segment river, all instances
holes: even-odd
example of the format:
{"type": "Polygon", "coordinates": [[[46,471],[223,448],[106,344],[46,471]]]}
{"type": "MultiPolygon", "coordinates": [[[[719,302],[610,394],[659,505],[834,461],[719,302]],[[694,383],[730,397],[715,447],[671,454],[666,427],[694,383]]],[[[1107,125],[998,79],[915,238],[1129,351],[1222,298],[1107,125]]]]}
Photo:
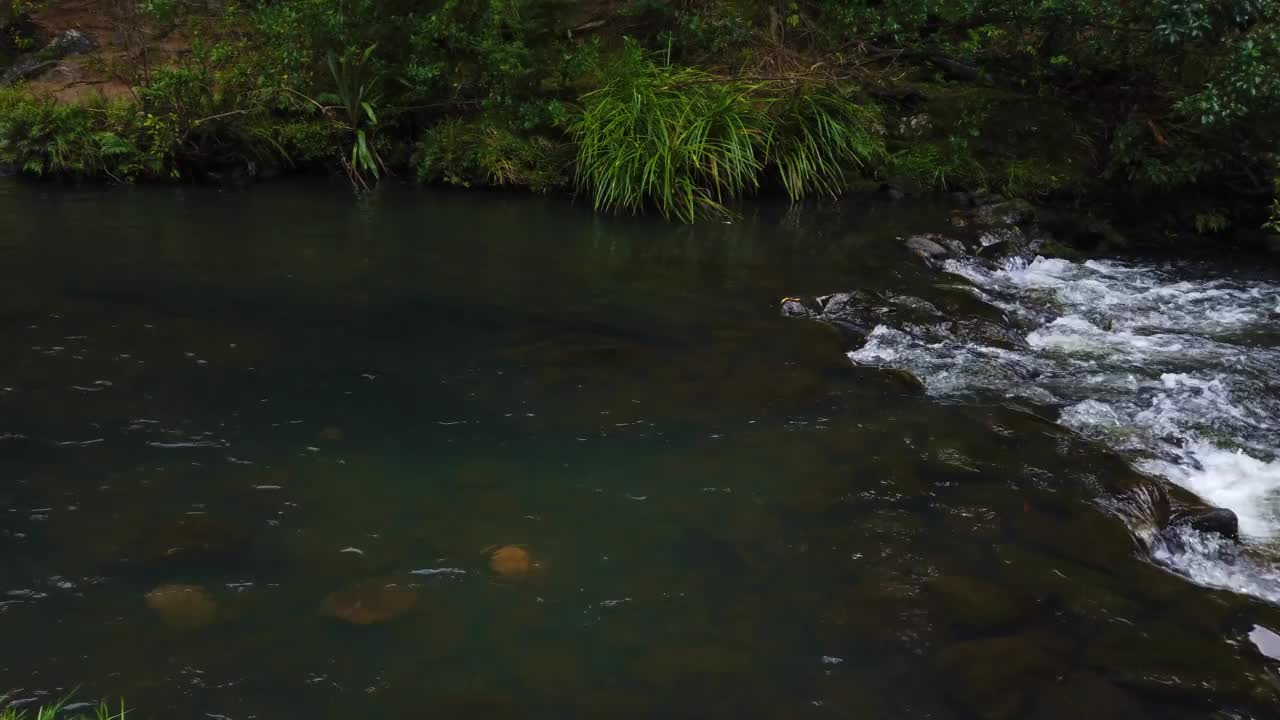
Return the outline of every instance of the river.
{"type": "Polygon", "coordinates": [[[949,229],[946,205],[860,201],[818,210],[761,205],[736,222],[677,227],[649,218],[604,218],[557,198],[427,191],[390,185],[358,201],[339,183],[277,183],[235,193],[202,188],[83,188],[2,181],[0,413],[0,694],[20,702],[124,696],[138,717],[701,718],[1277,718],[1280,611],[1277,409],[1279,278],[1269,269],[1130,261],[967,263],[930,268],[902,248],[899,237],[949,229]],[[1026,340],[1012,349],[883,325],[857,343],[821,324],[781,317],[782,298],[853,290],[902,295],[1002,322],[1026,340]],[[1238,513],[1242,545],[1187,531],[1169,543],[1117,502],[1117,490],[1166,484],[1238,513]]]}

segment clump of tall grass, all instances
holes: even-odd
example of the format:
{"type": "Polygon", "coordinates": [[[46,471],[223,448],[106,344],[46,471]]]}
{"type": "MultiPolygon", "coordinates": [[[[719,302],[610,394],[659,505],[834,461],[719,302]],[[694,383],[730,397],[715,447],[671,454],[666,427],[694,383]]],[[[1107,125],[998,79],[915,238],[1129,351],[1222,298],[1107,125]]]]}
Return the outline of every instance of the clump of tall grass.
{"type": "Polygon", "coordinates": [[[576,173],[579,189],[591,193],[597,209],[637,211],[650,204],[665,216],[688,222],[703,214],[727,214],[724,203],[756,187],[767,156],[771,129],[767,108],[773,99],[760,96],[761,86],[752,83],[722,80],[699,70],[659,63],[635,46],[629,46],[621,57],[605,68],[604,85],[582,97],[583,110],[569,130],[578,144],[576,173]]]}
{"type": "Polygon", "coordinates": [[[699,217],[729,215],[728,202],[758,189],[773,173],[794,201],[813,193],[837,195],[845,188],[847,170],[868,164],[885,156],[877,110],[823,91],[799,91],[784,99],[775,84],[720,77],[700,70],[672,65],[631,45],[603,71],[603,86],[581,97],[581,110],[568,130],[577,144],[576,181],[579,190],[592,196],[596,209],[635,212],[652,207],[669,219],[691,222],[699,217]]]}
{"type": "Polygon", "coordinates": [[[793,201],[800,201],[813,192],[833,197],[838,196],[848,184],[848,170],[859,170],[887,159],[882,120],[878,109],[833,94],[821,92],[801,92],[779,105],[778,120],[771,160],[788,194],[793,201]]]}
{"type": "Polygon", "coordinates": [[[26,707],[14,707],[7,704],[8,695],[0,695],[0,720],[53,720],[61,715],[60,720],[125,720],[130,711],[121,700],[118,710],[114,710],[105,701],[101,701],[98,705],[70,715],[63,715],[71,699],[70,693],[60,700],[48,705],[43,705],[35,709],[34,714],[26,707]]]}

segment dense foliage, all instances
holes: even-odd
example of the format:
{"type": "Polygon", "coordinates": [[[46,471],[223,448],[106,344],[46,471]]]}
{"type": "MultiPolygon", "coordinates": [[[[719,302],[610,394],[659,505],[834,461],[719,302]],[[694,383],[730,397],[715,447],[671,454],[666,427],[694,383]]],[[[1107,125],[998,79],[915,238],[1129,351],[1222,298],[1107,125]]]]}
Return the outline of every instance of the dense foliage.
{"type": "MultiPolygon", "coordinates": [[[[135,178],[195,177],[237,166],[250,174],[285,167],[338,166],[364,188],[390,172],[409,169],[425,182],[547,190],[573,184],[600,208],[633,211],[649,207],[680,220],[723,212],[727,201],[762,187],[778,187],[795,199],[838,194],[860,175],[923,188],[986,187],[1019,194],[1083,193],[1111,189],[1176,197],[1187,225],[1214,232],[1234,222],[1257,228],[1268,221],[1280,160],[1280,0],[994,0],[703,0],[251,0],[212,16],[175,2],[148,0],[124,34],[145,45],[147,35],[181,24],[194,39],[193,51],[167,67],[117,68],[133,87],[135,113],[105,100],[71,108],[9,92],[0,99],[0,159],[33,174],[135,178]]],[[[5,1],[10,17],[27,5],[5,1]]]]}

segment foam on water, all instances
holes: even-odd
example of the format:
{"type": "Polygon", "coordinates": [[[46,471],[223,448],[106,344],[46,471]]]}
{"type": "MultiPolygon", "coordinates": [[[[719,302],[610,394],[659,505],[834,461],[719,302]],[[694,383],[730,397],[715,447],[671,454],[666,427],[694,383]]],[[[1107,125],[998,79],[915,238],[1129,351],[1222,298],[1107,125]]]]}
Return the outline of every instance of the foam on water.
{"type": "Polygon", "coordinates": [[[1211,504],[1236,511],[1246,548],[1236,553],[1191,533],[1174,547],[1157,547],[1156,558],[1201,583],[1280,601],[1280,575],[1275,554],[1252,552],[1258,548],[1280,548],[1280,327],[1280,283],[1225,277],[1198,277],[1194,269],[1098,261],[1078,262],[1039,258],[1032,262],[1011,260],[1002,265],[952,260],[945,269],[972,282],[979,297],[999,308],[1025,334],[1026,347],[1009,351],[959,336],[919,338],[908,328],[877,327],[850,357],[855,363],[896,367],[916,373],[933,396],[1015,397],[1059,408],[1061,423],[1131,455],[1139,468],[1187,488],[1211,504]]]}

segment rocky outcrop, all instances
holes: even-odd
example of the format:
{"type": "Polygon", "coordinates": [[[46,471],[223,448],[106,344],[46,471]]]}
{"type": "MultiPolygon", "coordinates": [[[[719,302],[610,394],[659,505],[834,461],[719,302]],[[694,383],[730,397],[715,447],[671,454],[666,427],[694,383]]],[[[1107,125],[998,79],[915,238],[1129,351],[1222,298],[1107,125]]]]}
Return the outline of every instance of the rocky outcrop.
{"type": "Polygon", "coordinates": [[[96,41],[92,36],[78,30],[72,29],[61,34],[41,50],[26,55],[21,58],[0,77],[0,88],[21,81],[35,78],[54,68],[62,60],[68,57],[88,53],[99,47],[96,41]]]}

